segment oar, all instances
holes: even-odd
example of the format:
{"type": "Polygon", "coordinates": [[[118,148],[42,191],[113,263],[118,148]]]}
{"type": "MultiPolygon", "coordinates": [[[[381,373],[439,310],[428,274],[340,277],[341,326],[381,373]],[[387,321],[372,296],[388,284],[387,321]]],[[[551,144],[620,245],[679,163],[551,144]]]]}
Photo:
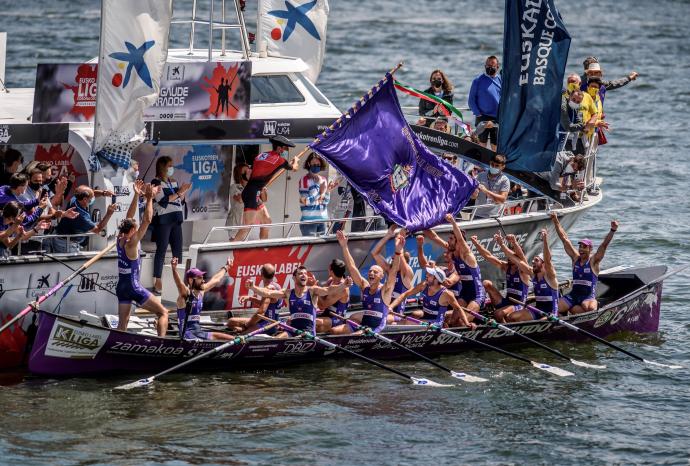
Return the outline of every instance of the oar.
{"type": "Polygon", "coordinates": [[[141,379],[130,383],[115,387],[116,390],[126,390],[146,386],[152,384],[155,379],[193,363],[199,360],[221,352],[234,345],[244,343],[249,338],[258,334],[263,333],[268,329],[279,324],[276,322],[256,330],[244,336],[239,336],[208,351],[199,354],[186,361],[165,370],[147,378],[141,379]]]}
{"type": "Polygon", "coordinates": [[[78,269],[66,278],[57,284],[45,294],[41,296],[35,301],[31,303],[13,318],[0,328],[0,334],[32,310],[37,309],[39,305],[53,295],[66,284],[87,269],[111,250],[117,243],[113,242],[85,263],[78,269]]]}
{"type": "Polygon", "coordinates": [[[671,365],[648,360],[602,338],[590,332],[576,326],[557,317],[547,313],[535,307],[519,301],[513,298],[508,298],[512,301],[518,304],[525,306],[529,309],[539,313],[547,317],[548,320],[556,322],[565,327],[576,332],[587,336],[597,341],[623,353],[631,357],[647,364],[662,367],[673,369],[680,369],[685,367],[678,365],[671,365]]]}
{"type": "MultiPolygon", "coordinates": [[[[294,334],[303,336],[305,339],[312,340],[328,348],[343,352],[349,355],[362,360],[380,368],[386,370],[410,381],[415,385],[423,385],[437,387],[448,387],[453,385],[448,385],[440,384],[431,380],[423,378],[417,378],[363,355],[350,350],[341,346],[328,341],[308,332],[297,329],[279,321],[279,325],[288,331],[294,334]]],[[[276,322],[276,321],[264,316],[257,314],[260,318],[270,322],[276,322]]]]}
{"type": "Polygon", "coordinates": [[[439,331],[444,334],[458,338],[469,343],[476,344],[519,360],[529,364],[536,368],[553,374],[562,377],[575,375],[573,373],[560,368],[543,363],[536,362],[519,355],[481,341],[472,339],[464,336],[464,335],[445,329],[437,325],[426,322],[407,315],[397,313],[390,311],[395,315],[402,317],[431,329],[439,331]]]}
{"type": "Polygon", "coordinates": [[[390,345],[403,350],[423,360],[436,367],[449,373],[454,378],[468,382],[485,382],[489,380],[461,372],[457,372],[433,360],[428,357],[413,350],[405,346],[398,342],[388,338],[375,332],[368,327],[363,326],[354,321],[332,313],[331,315],[341,320],[344,320],[359,329],[364,331],[365,336],[372,336],[377,339],[390,345]]]}
{"type": "Polygon", "coordinates": [[[571,358],[561,352],[527,336],[518,332],[513,329],[499,323],[495,319],[490,319],[480,314],[465,308],[461,308],[480,320],[490,326],[504,331],[512,335],[517,336],[563,359],[568,361],[577,366],[596,369],[605,369],[606,365],[595,365],[591,364],[571,358]]]}

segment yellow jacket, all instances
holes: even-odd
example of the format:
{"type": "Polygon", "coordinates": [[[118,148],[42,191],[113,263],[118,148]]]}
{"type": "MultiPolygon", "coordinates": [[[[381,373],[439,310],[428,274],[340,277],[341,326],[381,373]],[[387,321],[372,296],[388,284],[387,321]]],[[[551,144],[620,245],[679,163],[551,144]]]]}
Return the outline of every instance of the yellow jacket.
{"type": "MultiPolygon", "coordinates": [[[[603,106],[599,95],[597,93],[594,99],[586,91],[583,95],[583,99],[580,106],[583,121],[585,124],[589,122],[593,115],[596,115],[595,123],[601,120],[603,116],[603,106]]],[[[593,128],[586,132],[587,136],[591,136],[593,132],[593,128]]]]}

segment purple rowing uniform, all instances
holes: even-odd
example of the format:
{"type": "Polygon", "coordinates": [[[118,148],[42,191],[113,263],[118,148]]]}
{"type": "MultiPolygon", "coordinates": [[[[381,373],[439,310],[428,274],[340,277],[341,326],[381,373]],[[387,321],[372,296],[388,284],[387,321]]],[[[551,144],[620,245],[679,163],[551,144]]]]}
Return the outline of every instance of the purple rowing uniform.
{"type": "Polygon", "coordinates": [[[192,296],[192,301],[190,310],[188,315],[186,308],[177,309],[178,323],[178,327],[183,334],[183,338],[186,340],[207,340],[211,339],[209,332],[203,331],[200,326],[200,317],[203,305],[203,293],[200,292],[198,296],[192,296]]]}
{"type": "Polygon", "coordinates": [[[470,267],[461,259],[453,256],[454,267],[460,277],[460,280],[462,284],[459,299],[464,300],[468,305],[471,301],[475,301],[482,308],[484,307],[485,297],[485,291],[482,282],[481,273],[479,267],[470,267]]]}
{"type": "MultiPolygon", "coordinates": [[[[285,306],[285,301],[282,297],[274,303],[269,303],[264,313],[265,317],[274,320],[279,320],[279,316],[278,313],[281,308],[285,306]]],[[[276,291],[282,290],[276,281],[272,281],[266,288],[276,291]]],[[[272,335],[278,332],[277,327],[273,327],[263,332],[268,335],[272,335]]],[[[271,323],[262,319],[258,324],[261,329],[271,323]]]]}
{"type": "Polygon", "coordinates": [[[519,268],[513,264],[509,263],[506,273],[506,296],[497,307],[498,308],[509,306],[514,306],[515,311],[519,311],[523,309],[523,306],[512,302],[510,298],[523,302],[525,302],[528,295],[529,285],[524,283],[521,278],[519,268]]]}
{"type": "Polygon", "coordinates": [[[137,258],[133,260],[128,257],[124,246],[121,246],[120,239],[118,239],[116,244],[118,257],[118,271],[119,275],[116,287],[116,295],[120,304],[130,304],[134,302],[140,305],[144,303],[150,298],[151,294],[148,290],[141,286],[140,281],[141,257],[138,251],[137,258]]]}
{"type": "MultiPolygon", "coordinates": [[[[535,307],[546,313],[558,317],[558,306],[559,290],[551,287],[547,282],[545,276],[538,280],[536,276],[532,279],[536,301],[535,307]]],[[[530,309],[530,312],[535,320],[541,319],[544,316],[530,309]]]]}
{"type": "Polygon", "coordinates": [[[594,299],[596,296],[596,287],[598,279],[597,275],[593,272],[589,258],[584,264],[580,264],[580,260],[576,260],[573,265],[573,285],[570,293],[562,297],[571,307],[581,304],[584,300],[594,299]]]}
{"type": "MultiPolygon", "coordinates": [[[[339,300],[334,303],[323,310],[319,317],[324,318],[331,317],[331,324],[333,327],[341,324],[345,321],[332,316],[336,315],[340,316],[344,318],[346,313],[349,308],[349,301],[344,303],[339,300]]],[[[327,282],[327,286],[331,286],[333,281],[329,278],[327,282]]]]}
{"type": "Polygon", "coordinates": [[[290,293],[289,300],[290,321],[289,325],[299,330],[306,331],[314,334],[316,333],[315,329],[316,309],[314,305],[309,291],[307,290],[301,297],[297,297],[293,288],[290,293]]]}
{"type": "MultiPolygon", "coordinates": [[[[396,275],[394,285],[392,292],[392,300],[394,300],[409,289],[404,285],[400,269],[396,275]]],[[[405,303],[406,302],[402,301],[399,306],[393,309],[394,312],[400,313],[404,313],[405,309],[405,303]]]]}
{"type": "Polygon", "coordinates": [[[440,299],[442,294],[446,289],[442,286],[434,295],[429,295],[429,290],[427,285],[422,292],[421,297],[421,303],[424,314],[421,320],[438,325],[442,325],[448,307],[440,305],[440,299]]]}
{"type": "Polygon", "coordinates": [[[370,329],[376,333],[380,332],[385,326],[389,310],[388,306],[384,303],[382,295],[383,284],[380,284],[376,292],[371,293],[370,287],[367,287],[362,290],[362,300],[363,316],[361,321],[361,325],[370,329]]]}

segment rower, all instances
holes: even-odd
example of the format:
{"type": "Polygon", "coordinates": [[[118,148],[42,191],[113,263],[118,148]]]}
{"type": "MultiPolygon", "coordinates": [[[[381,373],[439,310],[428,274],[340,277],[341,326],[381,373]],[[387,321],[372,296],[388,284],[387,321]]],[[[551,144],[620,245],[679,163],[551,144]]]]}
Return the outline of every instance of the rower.
{"type": "MultiPolygon", "coordinates": [[[[512,260],[502,260],[494,255],[480,243],[477,236],[472,236],[471,240],[479,253],[485,258],[487,262],[495,266],[505,273],[506,289],[506,296],[503,297],[491,280],[484,280],[483,285],[495,309],[494,317],[498,322],[503,323],[507,322],[507,316],[514,312],[522,310],[522,306],[511,301],[512,298],[523,303],[527,297],[530,283],[530,274],[525,271],[521,271],[516,262],[512,260]]],[[[507,235],[506,240],[511,246],[513,252],[519,260],[527,261],[523,251],[514,235],[507,235]]],[[[494,239],[497,243],[502,239],[500,234],[495,234],[494,239]]]]}
{"type": "MultiPolygon", "coordinates": [[[[341,230],[336,235],[343,252],[344,260],[353,282],[362,290],[362,305],[363,311],[355,313],[349,318],[376,333],[380,332],[386,325],[393,286],[393,280],[388,280],[384,283],[385,271],[378,265],[371,265],[366,280],[360,273],[348,248],[348,239],[341,230]]],[[[400,234],[396,238],[395,249],[396,253],[394,257],[391,273],[395,276],[400,265],[402,252],[404,244],[404,238],[400,234]]],[[[331,329],[329,333],[334,334],[347,334],[359,332],[357,328],[348,323],[344,323],[331,329]]]]}
{"type": "MultiPolygon", "coordinates": [[[[425,280],[411,289],[405,292],[391,303],[391,306],[398,304],[402,300],[406,299],[410,296],[421,294],[420,301],[423,309],[418,309],[407,313],[412,317],[425,321],[438,326],[441,328],[448,317],[448,322],[461,322],[462,326],[474,329],[477,325],[469,321],[468,314],[461,307],[451,291],[444,287],[443,284],[447,277],[444,271],[439,267],[429,267],[425,269],[426,273],[425,280]],[[449,306],[452,310],[448,311],[449,306]]],[[[414,325],[415,322],[403,319],[397,325],[414,325]]]]}
{"type": "MultiPolygon", "coordinates": [[[[535,307],[551,316],[558,316],[558,283],[554,266],[553,267],[551,252],[548,243],[548,229],[541,229],[541,236],[543,247],[543,253],[534,257],[530,266],[525,259],[519,258],[517,254],[505,244],[502,237],[498,236],[497,242],[508,259],[519,266],[520,272],[531,275],[536,302],[535,307]]],[[[527,307],[514,311],[506,316],[507,322],[514,322],[540,320],[547,318],[536,312],[531,310],[527,307]]]]}
{"type": "MultiPolygon", "coordinates": [[[[469,245],[466,241],[464,232],[458,226],[453,215],[449,213],[446,215],[446,219],[452,226],[455,239],[455,247],[452,251],[455,271],[448,279],[447,285],[451,285],[461,280],[462,285],[459,302],[460,306],[474,312],[478,312],[483,308],[486,295],[482,282],[481,274],[478,262],[469,245]]],[[[449,323],[455,325],[459,325],[463,322],[454,321],[449,323]]]]}
{"type": "Polygon", "coordinates": [[[201,329],[200,322],[201,313],[203,306],[203,297],[205,292],[218,286],[232,265],[232,259],[228,257],[227,262],[210,280],[205,281],[204,277],[205,273],[197,268],[191,268],[184,273],[184,282],[179,275],[177,268],[178,264],[178,257],[173,257],[171,261],[172,275],[178,291],[177,305],[178,326],[181,340],[234,340],[235,337],[225,333],[217,332],[209,332],[201,329]]]}
{"type": "MultiPolygon", "coordinates": [[[[420,267],[423,269],[430,267],[436,267],[437,265],[435,261],[426,259],[423,249],[424,241],[424,236],[419,235],[416,237],[417,245],[417,255],[420,267]]],[[[448,249],[444,249],[443,256],[446,263],[445,267],[438,265],[444,272],[447,277],[451,275],[455,270],[453,262],[453,255],[448,249]]],[[[456,300],[460,298],[462,283],[460,280],[455,283],[446,287],[452,293],[456,300]]]]}
{"type": "MultiPolygon", "coordinates": [[[[251,317],[231,317],[226,324],[227,327],[244,333],[250,332],[266,326],[269,323],[258,316],[262,315],[273,320],[278,320],[278,313],[285,305],[285,299],[260,298],[253,296],[246,295],[238,297],[240,304],[250,303],[257,308],[257,312],[251,317]]],[[[264,263],[260,270],[262,287],[274,290],[282,290],[275,278],[275,265],[268,263],[264,263]]],[[[275,335],[276,331],[275,326],[266,331],[266,335],[275,335]]]]}
{"type": "MultiPolygon", "coordinates": [[[[145,209],[141,225],[137,225],[137,220],[133,218],[126,218],[119,224],[119,233],[117,239],[118,268],[119,274],[116,289],[116,295],[118,299],[118,330],[126,331],[133,301],[142,308],[152,312],[158,316],[156,325],[158,336],[165,336],[168,324],[168,310],[158,301],[152,298],[152,294],[140,284],[141,259],[140,254],[140,242],[150,225],[153,215],[153,206],[152,201],[157,191],[149,183],[144,187],[145,209]]],[[[138,202],[135,196],[132,202],[138,202]]]]}
{"type": "Polygon", "coordinates": [[[573,262],[573,284],[570,293],[560,298],[558,308],[560,314],[577,314],[596,310],[598,306],[596,295],[596,288],[601,261],[603,260],[607,248],[620,224],[615,220],[611,221],[610,230],[594,255],[592,255],[593,244],[591,240],[585,239],[579,241],[577,251],[574,247],[560,223],[556,212],[551,212],[551,218],[566,252],[573,262]]]}
{"type": "MultiPolygon", "coordinates": [[[[329,292],[329,295],[319,297],[317,307],[322,310],[316,320],[316,329],[318,333],[326,333],[332,328],[343,323],[343,321],[335,316],[345,317],[346,313],[349,309],[350,295],[349,288],[329,292]]],[[[325,285],[329,286],[338,285],[345,280],[345,275],[347,268],[345,262],[339,259],[333,259],[329,266],[328,272],[329,278],[325,285]]]]}
{"type": "MultiPolygon", "coordinates": [[[[412,282],[414,273],[409,264],[411,256],[408,251],[401,252],[401,263],[398,272],[394,276],[394,284],[392,292],[392,298],[393,300],[412,287],[412,282]]],[[[388,262],[382,253],[384,247],[389,240],[395,237],[395,231],[398,225],[392,224],[389,228],[384,236],[375,246],[372,251],[372,255],[377,265],[381,267],[388,278],[393,277],[391,273],[392,264],[393,260],[388,262]]],[[[393,312],[403,314],[405,310],[405,303],[403,300],[398,307],[392,309],[393,312]]],[[[393,314],[389,314],[387,318],[388,324],[400,319],[393,314]]]]}
{"type": "MultiPolygon", "coordinates": [[[[306,266],[300,265],[293,271],[294,289],[286,288],[275,290],[265,287],[257,287],[251,279],[246,282],[248,289],[265,298],[278,299],[287,299],[290,313],[289,325],[295,329],[315,334],[316,307],[314,303],[313,297],[320,296],[325,296],[332,292],[344,289],[352,285],[352,280],[348,278],[343,281],[338,285],[328,287],[324,287],[313,285],[308,285],[309,275],[306,266]]],[[[275,336],[285,338],[288,336],[286,332],[281,332],[275,336]]]]}

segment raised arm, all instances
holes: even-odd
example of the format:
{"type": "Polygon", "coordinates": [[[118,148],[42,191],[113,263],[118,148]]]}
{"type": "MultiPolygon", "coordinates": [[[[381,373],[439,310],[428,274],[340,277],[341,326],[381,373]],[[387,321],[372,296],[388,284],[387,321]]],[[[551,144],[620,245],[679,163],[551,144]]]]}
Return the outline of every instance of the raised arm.
{"type": "Polygon", "coordinates": [[[616,220],[612,220],[610,230],[592,258],[592,262],[591,264],[593,268],[596,268],[595,273],[598,273],[598,269],[602,260],[603,260],[605,254],[608,246],[612,240],[619,226],[619,222],[616,220]]]}
{"type": "Polygon", "coordinates": [[[348,239],[341,230],[336,233],[337,239],[341,247],[345,264],[355,284],[361,288],[369,286],[368,282],[360,273],[348,248],[348,239]]]}
{"type": "Polygon", "coordinates": [[[395,251],[392,264],[386,281],[383,286],[382,295],[384,302],[389,303],[391,299],[393,290],[395,283],[395,278],[399,271],[403,262],[402,256],[404,252],[405,238],[404,234],[401,233],[396,236],[395,241],[395,251]]]}
{"type": "Polygon", "coordinates": [[[337,285],[331,285],[327,287],[323,287],[315,285],[310,287],[310,291],[313,295],[322,296],[326,296],[332,293],[336,293],[341,291],[352,286],[353,282],[352,277],[348,277],[339,284],[337,285]]]}
{"type": "Polygon", "coordinates": [[[144,184],[143,180],[136,180],[133,186],[133,197],[129,207],[126,213],[126,218],[134,218],[138,204],[140,196],[142,195],[144,188],[144,184]]]}
{"type": "Polygon", "coordinates": [[[541,232],[543,247],[543,252],[545,272],[545,276],[547,281],[552,288],[558,288],[558,282],[554,266],[553,267],[552,256],[548,242],[548,229],[542,229],[541,232]]]}
{"type": "Polygon", "coordinates": [[[506,235],[506,240],[510,245],[511,248],[519,259],[527,262],[527,259],[522,248],[518,242],[516,236],[512,234],[506,235]]]}
{"type": "Polygon", "coordinates": [[[509,260],[513,261],[518,267],[521,273],[525,273],[531,276],[533,275],[533,271],[531,266],[527,263],[526,258],[520,258],[513,250],[509,249],[503,240],[503,238],[499,236],[498,242],[499,246],[509,260]]]}
{"type": "Polygon", "coordinates": [[[144,237],[153,217],[153,205],[154,189],[149,183],[145,188],[144,194],[146,202],[144,213],[141,223],[134,237],[137,244],[144,237]]]}
{"type": "Polygon", "coordinates": [[[476,267],[476,259],[472,253],[469,245],[466,241],[463,234],[454,217],[451,213],[446,214],[446,219],[452,226],[454,235],[456,239],[456,253],[471,267],[476,267]]]}
{"type": "Polygon", "coordinates": [[[288,289],[275,290],[267,288],[261,287],[257,287],[251,278],[245,282],[248,289],[252,291],[256,294],[260,296],[266,298],[275,299],[288,298],[288,289]]]}
{"type": "Polygon", "coordinates": [[[386,274],[390,274],[390,268],[391,268],[382,253],[385,246],[388,241],[395,236],[396,225],[394,224],[389,227],[389,228],[383,237],[376,244],[372,251],[372,255],[376,263],[383,269],[386,274]]]}
{"type": "Polygon", "coordinates": [[[569,239],[564,229],[560,223],[558,219],[557,213],[553,212],[551,214],[551,218],[556,230],[556,232],[560,239],[564,247],[566,254],[574,261],[579,258],[579,254],[569,239]]]}
{"type": "Polygon", "coordinates": [[[475,328],[478,327],[468,319],[467,314],[463,308],[459,304],[457,300],[451,291],[445,289],[443,295],[447,301],[449,307],[451,307],[460,318],[464,327],[475,328]]]}
{"type": "Polygon", "coordinates": [[[421,268],[425,268],[429,267],[429,263],[426,258],[424,254],[423,248],[424,242],[424,236],[419,235],[416,236],[417,248],[417,254],[419,263],[421,268]]]}
{"type": "Polygon", "coordinates": [[[390,303],[390,308],[394,308],[398,306],[403,302],[410,296],[416,295],[422,291],[427,284],[423,281],[411,289],[406,291],[400,295],[390,303]]]}
{"type": "Polygon", "coordinates": [[[211,290],[219,285],[224,277],[232,266],[234,260],[230,257],[228,257],[224,266],[205,283],[202,288],[205,291],[211,290]]]}
{"type": "Polygon", "coordinates": [[[171,261],[172,275],[176,286],[178,291],[178,295],[183,298],[186,298],[189,292],[187,287],[184,283],[178,272],[177,268],[178,264],[178,257],[173,257],[171,261]]]}
{"type": "Polygon", "coordinates": [[[449,248],[448,247],[448,243],[442,239],[440,237],[435,231],[431,230],[425,230],[423,233],[425,237],[429,239],[432,242],[440,246],[445,249],[449,248]]]}
{"type": "MultiPolygon", "coordinates": [[[[472,242],[481,256],[485,258],[488,262],[494,265],[499,268],[504,269],[507,267],[507,262],[501,260],[494,255],[479,242],[478,237],[475,235],[470,238],[472,242]]],[[[499,237],[501,236],[497,234],[493,236],[495,240],[497,236],[499,237]]]]}

